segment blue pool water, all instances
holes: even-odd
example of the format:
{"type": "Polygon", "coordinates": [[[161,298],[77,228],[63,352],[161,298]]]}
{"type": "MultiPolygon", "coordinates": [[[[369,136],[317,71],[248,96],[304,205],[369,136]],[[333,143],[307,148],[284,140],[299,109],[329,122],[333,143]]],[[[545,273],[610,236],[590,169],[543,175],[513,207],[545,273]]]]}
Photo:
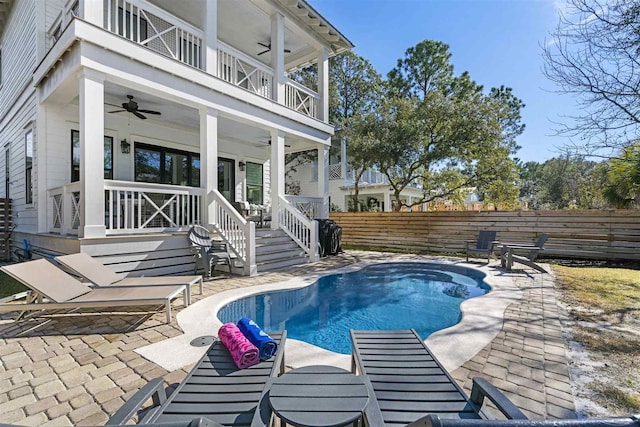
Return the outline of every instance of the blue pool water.
{"type": "Polygon", "coordinates": [[[226,305],[217,314],[222,322],[236,322],[243,317],[252,318],[267,331],[287,330],[288,336],[341,354],[350,354],[351,348],[349,329],[389,330],[415,328],[423,339],[434,332],[454,325],[461,320],[460,304],[463,300],[486,294],[491,288],[483,282],[484,274],[475,270],[451,265],[424,263],[384,263],[370,266],[356,272],[325,276],[307,287],[291,290],[275,291],[243,298],[226,305]]]}

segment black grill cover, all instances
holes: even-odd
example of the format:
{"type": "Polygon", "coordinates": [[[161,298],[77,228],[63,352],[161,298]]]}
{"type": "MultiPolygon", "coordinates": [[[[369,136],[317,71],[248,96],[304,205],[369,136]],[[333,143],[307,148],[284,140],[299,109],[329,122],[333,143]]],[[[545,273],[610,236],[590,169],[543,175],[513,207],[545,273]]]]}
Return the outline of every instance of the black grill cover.
{"type": "Polygon", "coordinates": [[[320,256],[335,255],[342,251],[341,246],[342,229],[335,221],[328,219],[318,219],[318,235],[320,246],[320,256]]]}

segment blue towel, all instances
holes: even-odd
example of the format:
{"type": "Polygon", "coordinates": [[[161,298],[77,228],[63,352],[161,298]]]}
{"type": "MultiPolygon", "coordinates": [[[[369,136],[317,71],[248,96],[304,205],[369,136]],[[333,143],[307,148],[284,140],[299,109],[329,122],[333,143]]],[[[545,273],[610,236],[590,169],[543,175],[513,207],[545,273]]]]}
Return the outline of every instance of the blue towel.
{"type": "Polygon", "coordinates": [[[277,350],[277,343],[257,325],[254,321],[247,318],[243,318],[238,321],[237,325],[241,332],[246,336],[249,341],[259,349],[260,357],[262,360],[266,360],[274,356],[277,350]]]}

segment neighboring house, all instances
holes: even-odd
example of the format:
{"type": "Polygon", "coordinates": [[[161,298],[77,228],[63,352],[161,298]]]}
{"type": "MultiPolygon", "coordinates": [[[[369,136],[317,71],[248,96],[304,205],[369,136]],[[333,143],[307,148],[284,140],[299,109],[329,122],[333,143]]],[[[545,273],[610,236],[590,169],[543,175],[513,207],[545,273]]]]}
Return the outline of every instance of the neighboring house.
{"type": "MultiPolygon", "coordinates": [[[[341,155],[337,158],[331,158],[328,167],[330,202],[333,208],[346,213],[353,204],[355,177],[355,172],[347,162],[342,162],[341,159],[348,158],[346,152],[346,145],[343,141],[341,145],[341,155]]],[[[358,191],[360,204],[366,210],[388,212],[393,210],[394,197],[387,176],[374,169],[367,169],[360,178],[358,191]]],[[[301,193],[306,194],[317,185],[320,174],[319,162],[315,161],[298,167],[296,173],[292,174],[291,179],[300,183],[301,193]]],[[[423,199],[423,189],[411,186],[406,188],[401,192],[400,197],[403,202],[410,205],[415,201],[423,199]]],[[[426,203],[412,206],[411,211],[419,211],[426,210],[426,203]]]]}
{"type": "MultiPolygon", "coordinates": [[[[316,227],[284,193],[284,152],[317,150],[319,158],[327,159],[333,128],[328,122],[328,58],[354,46],[304,0],[46,0],[1,0],[0,5],[0,145],[3,149],[0,170],[5,176],[4,196],[12,200],[15,248],[21,248],[24,240],[40,253],[72,253],[81,251],[98,256],[117,271],[153,274],[186,272],[194,266],[184,232],[190,224],[205,224],[229,244],[245,274],[317,258],[316,227]],[[258,242],[260,231],[242,217],[230,202],[245,201],[271,208],[271,227],[281,243],[258,242]],[[287,79],[287,72],[318,63],[318,93],[287,79]],[[284,246],[295,255],[281,258],[284,246]]],[[[306,201],[319,219],[328,217],[328,169],[321,166],[318,181],[306,201]]]]}

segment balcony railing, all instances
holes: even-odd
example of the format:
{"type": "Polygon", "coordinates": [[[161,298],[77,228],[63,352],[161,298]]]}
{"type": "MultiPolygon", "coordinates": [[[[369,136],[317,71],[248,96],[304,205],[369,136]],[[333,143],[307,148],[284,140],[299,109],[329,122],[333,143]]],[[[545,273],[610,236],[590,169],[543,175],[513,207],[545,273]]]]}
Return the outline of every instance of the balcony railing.
{"type": "Polygon", "coordinates": [[[232,84],[269,99],[273,99],[273,90],[274,74],[272,70],[239,51],[219,41],[218,42],[218,76],[222,79],[232,84]]]}
{"type": "MultiPolygon", "coordinates": [[[[105,185],[105,213],[104,218],[107,235],[179,230],[184,227],[201,222],[201,207],[203,190],[199,188],[121,181],[106,180],[105,185]]],[[[82,215],[80,182],[75,182],[70,184],[54,188],[49,190],[49,231],[56,233],[78,235],[82,215]]]]}
{"type": "Polygon", "coordinates": [[[324,218],[327,216],[324,212],[324,201],[322,197],[307,197],[287,195],[285,197],[288,202],[299,211],[310,219],[315,219],[324,218]]]}
{"type": "Polygon", "coordinates": [[[311,117],[318,118],[318,109],[320,98],[318,94],[302,85],[290,79],[288,79],[285,86],[285,105],[290,108],[296,111],[307,115],[311,117]]]}
{"type": "Polygon", "coordinates": [[[105,29],[146,47],[152,50],[197,68],[202,68],[203,64],[202,58],[203,48],[203,31],[187,23],[159,8],[142,0],[105,0],[104,25],[105,29]]]}

